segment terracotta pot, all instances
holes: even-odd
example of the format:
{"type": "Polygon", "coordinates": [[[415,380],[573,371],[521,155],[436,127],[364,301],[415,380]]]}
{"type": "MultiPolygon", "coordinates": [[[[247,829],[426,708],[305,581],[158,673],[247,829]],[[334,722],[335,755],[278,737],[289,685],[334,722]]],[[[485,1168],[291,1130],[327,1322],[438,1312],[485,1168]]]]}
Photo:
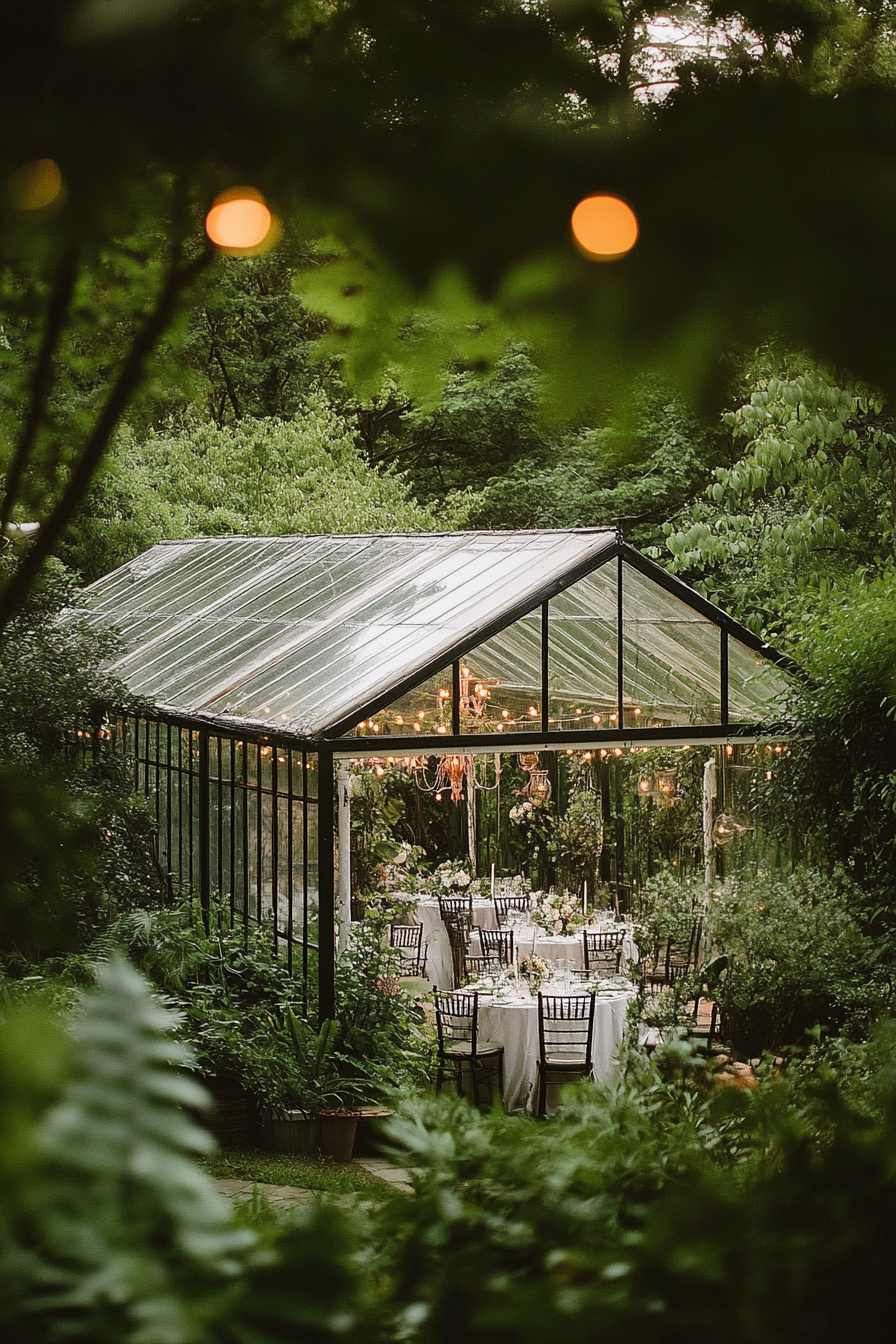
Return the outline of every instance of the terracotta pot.
{"type": "Polygon", "coordinates": [[[319,1153],[321,1126],[318,1118],[309,1118],[300,1111],[287,1111],[281,1118],[267,1113],[262,1115],[262,1131],[264,1146],[272,1152],[309,1156],[315,1156],[319,1153]]]}
{"type": "Polygon", "coordinates": [[[338,1162],[350,1162],[352,1158],[360,1113],[356,1111],[322,1113],[320,1118],[321,1134],[320,1144],[322,1153],[338,1162]]]}

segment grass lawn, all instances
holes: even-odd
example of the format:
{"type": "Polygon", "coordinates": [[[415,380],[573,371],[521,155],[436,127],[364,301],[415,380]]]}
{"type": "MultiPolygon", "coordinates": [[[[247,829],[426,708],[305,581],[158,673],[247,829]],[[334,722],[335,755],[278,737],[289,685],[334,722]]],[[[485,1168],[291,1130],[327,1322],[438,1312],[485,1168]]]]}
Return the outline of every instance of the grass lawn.
{"type": "Polygon", "coordinates": [[[203,1164],[210,1175],[217,1178],[252,1181],[282,1186],[291,1186],[338,1195],[356,1192],[382,1195],[388,1187],[385,1181],[371,1175],[355,1163],[335,1163],[328,1159],[271,1153],[258,1148],[249,1147],[236,1149],[221,1149],[204,1160],[203,1164]]]}

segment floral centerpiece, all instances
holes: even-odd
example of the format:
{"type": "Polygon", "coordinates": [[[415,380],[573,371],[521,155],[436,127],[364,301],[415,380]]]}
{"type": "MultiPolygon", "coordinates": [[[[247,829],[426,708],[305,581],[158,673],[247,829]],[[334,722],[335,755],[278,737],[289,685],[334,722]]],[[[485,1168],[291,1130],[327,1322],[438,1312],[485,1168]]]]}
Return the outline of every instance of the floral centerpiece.
{"type": "Polygon", "coordinates": [[[552,974],[552,969],[549,963],[533,954],[522,957],[519,963],[518,970],[520,978],[527,982],[531,995],[535,995],[544,981],[550,979],[552,974]]]}
{"type": "Polygon", "coordinates": [[[456,860],[444,862],[435,869],[430,880],[429,884],[434,895],[480,895],[488,893],[486,880],[475,877],[471,871],[471,865],[456,860]]]}
{"type": "Polygon", "coordinates": [[[567,935],[586,925],[589,921],[578,898],[569,893],[550,892],[541,896],[531,912],[532,921],[549,934],[567,935]]]}

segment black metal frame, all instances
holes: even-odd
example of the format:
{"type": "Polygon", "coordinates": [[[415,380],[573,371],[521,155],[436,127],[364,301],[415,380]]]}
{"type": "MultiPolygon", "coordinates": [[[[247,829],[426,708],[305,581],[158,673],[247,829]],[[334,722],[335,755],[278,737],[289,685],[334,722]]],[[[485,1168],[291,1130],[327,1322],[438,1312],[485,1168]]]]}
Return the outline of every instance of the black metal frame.
{"type": "MultiPolygon", "coordinates": [[[[332,911],[321,892],[320,857],[328,848],[332,866],[332,843],[309,850],[310,819],[317,812],[317,830],[328,828],[325,798],[330,797],[330,830],[332,826],[332,792],[324,788],[321,799],[309,785],[320,754],[290,741],[267,735],[244,736],[224,728],[156,714],[119,714],[103,731],[103,749],[123,753],[132,762],[134,791],[154,801],[159,862],[170,883],[197,898],[208,928],[213,898],[225,902],[231,928],[270,920],[275,956],[284,957],[288,971],[302,981],[305,1011],[308,1007],[312,954],[319,954],[319,942],[312,940],[314,876],[317,869],[319,928],[333,928],[332,911]]],[[[325,956],[317,959],[325,981],[324,964],[333,961],[325,956]]]]}

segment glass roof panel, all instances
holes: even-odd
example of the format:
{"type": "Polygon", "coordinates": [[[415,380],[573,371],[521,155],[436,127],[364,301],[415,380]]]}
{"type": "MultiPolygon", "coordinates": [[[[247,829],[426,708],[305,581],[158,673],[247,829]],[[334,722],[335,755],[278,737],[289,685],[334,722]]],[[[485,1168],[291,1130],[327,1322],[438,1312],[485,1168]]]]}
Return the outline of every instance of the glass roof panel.
{"type": "Polygon", "coordinates": [[[562,580],[574,567],[588,565],[616,542],[616,533],[608,528],[568,531],[264,538],[203,538],[159,545],[86,590],[91,615],[120,629],[125,651],[113,668],[134,690],[169,709],[234,716],[311,735],[361,718],[365,710],[466,642],[475,643],[478,635],[562,580]]]}
{"type": "Polygon", "coordinates": [[[721,720],[721,680],[720,627],[629,565],[623,565],[623,710],[625,726],[685,726],[695,724],[718,724],[721,720]]]}
{"type": "MultiPolygon", "coordinates": [[[[610,528],[522,532],[260,538],[219,537],[160,544],[85,590],[88,621],[118,627],[124,650],[112,668],[132,690],[169,710],[236,718],[309,736],[355,731],[362,718],[430,703],[432,728],[450,719],[448,663],[462,649],[460,713],[463,731],[504,731],[541,726],[541,602],[549,600],[548,715],[551,729],[616,724],[616,559],[609,556],[619,537],[610,528]],[[505,620],[506,628],[483,639],[505,620]]],[[[631,565],[623,564],[624,728],[720,722],[720,626],[631,565]]],[[[732,721],[751,722],[768,717],[785,683],[781,674],[737,639],[729,639],[729,710],[732,721]]]]}
{"type": "Polygon", "coordinates": [[[541,607],[535,613],[521,618],[499,633],[466,653],[461,662],[461,727],[464,732],[501,732],[528,731],[541,726],[541,607]]]}
{"type": "Polygon", "coordinates": [[[789,687],[785,675],[771,663],[746,645],[729,635],[728,643],[729,717],[732,722],[754,723],[780,716],[783,712],[783,703],[789,687]]]}
{"type": "Polygon", "coordinates": [[[577,729],[591,725],[609,728],[615,723],[617,708],[617,564],[610,561],[551,600],[549,608],[549,660],[548,671],[550,724],[556,729],[577,729]]]}

